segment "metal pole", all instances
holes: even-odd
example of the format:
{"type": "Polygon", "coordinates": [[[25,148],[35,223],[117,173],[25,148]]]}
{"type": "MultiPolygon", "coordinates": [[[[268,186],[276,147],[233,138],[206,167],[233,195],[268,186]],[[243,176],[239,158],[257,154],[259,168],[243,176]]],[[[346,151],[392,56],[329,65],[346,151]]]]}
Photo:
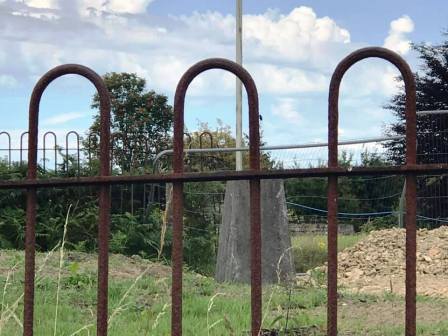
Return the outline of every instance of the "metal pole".
{"type": "MultiPolygon", "coordinates": [[[[238,148],[242,147],[242,84],[240,79],[236,77],[236,146],[234,147],[238,148]]],[[[242,0],[237,0],[236,3],[236,63],[242,66],[242,0]]],[[[236,170],[239,171],[243,169],[242,158],[242,152],[238,151],[236,154],[236,170]]]]}

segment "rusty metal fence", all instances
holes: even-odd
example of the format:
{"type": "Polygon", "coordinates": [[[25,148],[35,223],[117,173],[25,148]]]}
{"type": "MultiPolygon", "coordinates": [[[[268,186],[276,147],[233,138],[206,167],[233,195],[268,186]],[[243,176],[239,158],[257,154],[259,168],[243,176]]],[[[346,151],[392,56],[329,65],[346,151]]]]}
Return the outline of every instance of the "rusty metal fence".
{"type": "Polygon", "coordinates": [[[448,172],[448,164],[416,164],[416,94],[413,74],[409,66],[399,55],[384,48],[365,48],[354,52],[341,61],[332,76],[329,93],[328,125],[329,161],[328,167],[271,171],[260,171],[260,148],[258,94],[255,83],[249,73],[236,63],[225,59],[208,59],[194,65],[183,75],[176,89],[174,105],[174,172],[169,174],[150,174],[131,176],[111,176],[110,157],[110,104],[108,91],[101,77],[88,68],[78,65],[65,65],[57,67],[45,74],[36,85],[32,94],[29,110],[28,153],[28,175],[25,181],[0,181],[0,189],[25,189],[27,194],[24,315],[23,332],[25,336],[33,336],[35,257],[36,193],[39,188],[89,185],[98,187],[99,208],[98,243],[99,247],[98,264],[97,326],[97,336],[107,336],[108,288],[108,245],[110,214],[110,187],[117,184],[173,182],[172,313],[171,319],[172,335],[178,336],[182,335],[182,278],[183,186],[184,182],[250,180],[250,224],[251,292],[251,336],[259,335],[261,329],[262,311],[260,196],[260,179],[328,177],[328,293],[327,336],[336,336],[338,307],[337,284],[337,232],[338,176],[378,175],[404,175],[406,179],[406,307],[405,329],[407,336],[416,336],[416,175],[439,174],[448,172]],[[343,168],[338,166],[338,102],[340,85],[346,71],[354,64],[369,57],[383,58],[395,65],[403,77],[406,94],[406,163],[401,166],[343,168]],[[187,90],[193,79],[201,73],[210,69],[223,69],[239,77],[246,88],[249,108],[249,122],[250,166],[249,170],[234,172],[184,173],[184,103],[187,90]],[[37,145],[39,106],[43,92],[52,81],[66,74],[76,74],[87,78],[97,89],[100,99],[100,175],[95,177],[77,177],[37,179],[37,145]]]}
{"type": "MultiPolygon", "coordinates": [[[[38,140],[37,156],[38,168],[42,175],[55,177],[76,176],[91,176],[95,167],[94,163],[98,157],[97,145],[99,141],[99,134],[94,132],[88,133],[84,136],[75,130],[71,130],[63,133],[52,131],[46,131],[38,140]]],[[[113,141],[124,138],[120,132],[111,133],[111,139],[110,154],[112,175],[143,173],[141,171],[151,171],[158,172],[163,164],[154,158],[158,158],[150,147],[149,142],[150,137],[145,133],[141,134],[136,145],[124,148],[123,144],[113,141]],[[130,158],[133,163],[127,170],[120,166],[121,161],[116,158],[126,150],[131,152],[130,158]],[[133,153],[138,152],[138,160],[132,159],[133,153]]],[[[144,212],[153,204],[163,204],[165,191],[164,184],[145,184],[138,186],[133,184],[113,186],[111,193],[112,203],[118,205],[114,208],[116,213],[129,213],[144,212]]],[[[27,162],[25,157],[29,151],[25,140],[29,132],[25,131],[17,134],[3,131],[0,134],[0,153],[4,154],[0,159],[1,163],[9,168],[5,174],[19,178],[16,173],[19,169],[24,174],[27,162]]],[[[192,134],[184,133],[185,139],[185,146],[190,150],[194,147],[199,150],[210,148],[215,149],[219,147],[212,133],[205,131],[192,134]]],[[[204,171],[206,167],[211,167],[210,163],[214,163],[213,168],[221,168],[225,164],[218,155],[206,153],[194,158],[195,170],[204,171]]],[[[192,159],[186,159],[184,164],[191,166],[192,159]]],[[[165,159],[164,163],[167,167],[170,163],[165,159]]]]}
{"type": "MultiPolygon", "coordinates": [[[[91,167],[92,162],[97,155],[96,146],[92,145],[99,142],[99,134],[93,132],[88,134],[84,137],[78,132],[73,129],[67,132],[59,135],[53,131],[46,131],[41,138],[43,145],[37,148],[38,155],[38,161],[41,165],[43,172],[50,172],[57,173],[63,171],[68,171],[70,167],[70,159],[73,159],[73,167],[77,176],[82,176],[82,162],[91,167]],[[74,138],[74,142],[70,142],[70,138],[74,138]],[[65,141],[59,141],[62,136],[65,141]],[[50,142],[48,138],[52,138],[50,142]],[[52,167],[48,167],[49,163],[52,167]]],[[[29,131],[21,132],[18,136],[19,141],[14,141],[14,135],[6,131],[1,131],[0,136],[5,136],[6,144],[0,141],[0,153],[6,153],[1,159],[11,168],[14,164],[21,166],[26,164],[25,156],[28,151],[28,147],[24,145],[24,140],[28,135],[29,131]]],[[[135,150],[141,150],[141,154],[145,159],[131,167],[131,169],[141,166],[141,163],[146,166],[150,166],[154,165],[152,158],[158,156],[149,147],[149,134],[142,133],[135,150]]],[[[213,134],[207,131],[195,134],[197,136],[199,145],[198,149],[203,150],[207,148],[220,148],[214,138],[213,134]]],[[[111,156],[111,168],[120,165],[116,162],[114,163],[116,152],[120,150],[120,146],[112,141],[110,148],[111,156]]],[[[192,135],[188,133],[184,133],[186,140],[186,147],[190,149],[193,147],[193,140],[192,135]]],[[[116,132],[111,134],[111,139],[114,140],[122,138],[122,132],[116,132]]],[[[207,155],[202,155],[200,162],[201,170],[203,170],[204,161],[203,158],[207,155]]],[[[130,151],[134,150],[132,147],[130,151]]]]}

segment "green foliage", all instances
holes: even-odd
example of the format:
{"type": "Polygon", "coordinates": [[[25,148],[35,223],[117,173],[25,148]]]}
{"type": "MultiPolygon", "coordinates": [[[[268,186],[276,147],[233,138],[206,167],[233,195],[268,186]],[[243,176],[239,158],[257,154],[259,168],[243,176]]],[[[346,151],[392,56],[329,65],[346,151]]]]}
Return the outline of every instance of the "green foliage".
{"type": "MultiPolygon", "coordinates": [[[[448,110],[448,30],[443,35],[444,40],[439,44],[422,43],[412,45],[421,62],[420,69],[414,75],[416,83],[416,111],[448,110]]],[[[448,163],[448,157],[446,146],[448,139],[448,113],[433,115],[418,115],[416,124],[417,132],[417,163],[427,164],[434,163],[448,163]]],[[[420,215],[436,218],[448,218],[448,208],[440,204],[440,198],[445,198],[448,194],[447,175],[441,175],[434,179],[422,177],[417,179],[417,187],[419,200],[418,209],[420,215]],[[425,197],[434,195],[436,189],[439,197],[425,197]]],[[[400,92],[393,97],[385,107],[397,117],[398,121],[389,125],[388,135],[405,135],[406,131],[405,119],[405,103],[406,103],[404,86],[402,86],[400,92]]],[[[397,164],[404,164],[405,160],[406,146],[405,138],[399,140],[391,141],[386,145],[390,159],[397,164]]],[[[433,228],[443,224],[442,222],[431,221],[425,224],[433,228]]],[[[397,80],[403,80],[399,76],[397,80]]]]}
{"type": "MultiPolygon", "coordinates": [[[[38,200],[36,235],[36,246],[38,250],[45,251],[50,250],[61,241],[67,210],[70,204],[74,206],[69,219],[66,246],[69,249],[85,252],[95,251],[97,247],[98,199],[96,188],[87,187],[68,188],[40,189],[37,194],[38,200]]],[[[222,196],[225,190],[225,184],[220,182],[209,182],[207,183],[193,183],[185,184],[185,211],[184,254],[187,265],[193,270],[209,274],[213,274],[217,242],[217,229],[220,218],[220,207],[222,196]]],[[[125,211],[122,213],[117,201],[113,201],[110,232],[110,252],[128,255],[138,255],[149,258],[157,258],[161,247],[160,241],[163,213],[163,205],[155,204],[144,211],[138,205],[134,214],[125,211]]],[[[0,195],[0,248],[24,248],[25,234],[25,193],[19,190],[1,190],[0,195]]],[[[7,163],[0,161],[0,174],[4,179],[17,178],[24,179],[27,171],[19,166],[8,167],[7,163]]],[[[172,226],[168,226],[161,256],[163,260],[169,260],[171,255],[172,226]]],[[[58,172],[40,173],[40,178],[57,177],[66,176],[67,172],[62,170],[58,172]]],[[[135,193],[142,193],[141,186],[135,186],[135,193]]],[[[88,171],[84,164],[81,169],[88,171]]],[[[77,274],[72,278],[79,278],[77,274]]]]}
{"type": "Polygon", "coordinates": [[[80,270],[80,264],[77,262],[73,262],[68,265],[69,275],[67,278],[64,278],[64,285],[67,287],[74,287],[78,289],[90,289],[94,287],[96,283],[96,279],[95,275],[80,270]]]}
{"type": "Polygon", "coordinates": [[[221,182],[203,182],[199,183],[186,183],[184,186],[185,203],[184,220],[184,247],[185,261],[193,270],[208,274],[213,274],[215,266],[215,258],[217,249],[218,229],[221,219],[220,212],[220,208],[222,201],[222,196],[225,191],[225,184],[221,182]]]}
{"type": "MultiPolygon", "coordinates": [[[[37,193],[38,203],[36,233],[36,246],[38,250],[46,251],[51,249],[59,243],[62,236],[68,205],[73,204],[73,210],[70,216],[67,235],[67,248],[87,252],[95,250],[97,246],[98,200],[96,189],[89,187],[69,188],[51,188],[39,189],[37,193]]],[[[120,214],[113,213],[111,217],[111,252],[121,253],[130,255],[135,254],[152,257],[157,256],[160,238],[161,212],[160,208],[155,207],[148,210],[146,216],[141,213],[134,215],[128,213],[120,214]]],[[[25,234],[25,194],[20,190],[1,190],[0,195],[0,201],[2,205],[0,209],[0,248],[24,248],[25,234]]],[[[14,165],[9,168],[6,162],[0,162],[0,174],[3,179],[25,179],[26,171],[22,166],[14,165]]],[[[62,171],[58,173],[51,172],[47,173],[40,172],[40,178],[63,176],[68,172],[62,171]]],[[[170,243],[166,242],[166,254],[169,250],[170,243]]],[[[170,240],[170,232],[166,238],[170,240]]],[[[83,165],[82,169],[89,170],[83,165]]]]}
{"type": "MultiPolygon", "coordinates": [[[[383,176],[354,176],[352,177],[340,177],[338,180],[338,190],[339,194],[338,207],[338,212],[343,213],[367,213],[392,211],[397,208],[403,185],[404,179],[399,177],[383,176]]],[[[308,178],[306,179],[293,179],[285,180],[285,188],[287,197],[287,201],[312,208],[316,209],[327,210],[327,178],[308,178]]],[[[297,222],[308,224],[313,222],[326,223],[326,213],[291,205],[290,210],[292,212],[289,216],[297,222]]],[[[360,166],[367,167],[389,165],[388,161],[383,159],[378,153],[365,151],[361,155],[361,159],[360,166]]],[[[369,218],[365,216],[340,216],[339,223],[350,224],[354,226],[355,231],[359,232],[362,226],[369,218]]],[[[339,158],[339,166],[348,168],[353,166],[353,156],[347,152],[342,152],[339,158]]]]}
{"type": "MultiPolygon", "coordinates": [[[[167,104],[168,97],[146,89],[146,80],[132,73],[117,73],[113,72],[106,74],[103,78],[110,93],[111,99],[111,129],[113,133],[112,139],[114,164],[118,166],[122,172],[139,171],[144,172],[144,168],[150,165],[155,154],[170,146],[171,138],[169,134],[171,130],[173,119],[172,107],[167,104]]],[[[84,146],[90,149],[93,153],[97,153],[99,145],[99,138],[95,136],[84,141],[84,146]]],[[[90,134],[99,134],[99,115],[96,115],[94,123],[90,128],[90,134]]],[[[92,104],[92,108],[99,109],[99,97],[95,94],[92,104]]]]}
{"type": "MultiPolygon", "coordinates": [[[[236,142],[229,125],[225,125],[222,121],[218,119],[216,128],[212,130],[207,123],[199,122],[197,130],[188,134],[190,135],[184,139],[185,147],[190,148],[236,148],[236,142]]],[[[203,153],[199,154],[195,153],[185,155],[185,170],[197,172],[202,171],[235,170],[235,152],[216,152],[214,153],[203,153]]],[[[269,155],[265,153],[261,153],[261,165],[263,169],[267,169],[271,168],[276,164],[269,155]]],[[[249,169],[249,151],[242,151],[243,165],[245,169],[249,169]]],[[[247,148],[249,145],[248,136],[244,136],[242,146],[247,148]]],[[[169,163],[165,163],[164,170],[170,170],[169,163]]]]}
{"type": "MultiPolygon", "coordinates": [[[[448,38],[438,45],[435,45],[426,43],[414,44],[413,48],[421,61],[421,65],[418,73],[415,73],[416,89],[417,95],[416,106],[418,111],[435,110],[448,109],[448,38]]],[[[448,115],[442,114],[437,117],[439,122],[434,122],[434,116],[417,118],[417,136],[419,159],[423,159],[422,163],[434,163],[447,162],[447,154],[444,145],[448,139],[447,129],[448,121],[448,115]],[[433,141],[436,137],[439,141],[433,141]],[[435,153],[439,155],[430,155],[435,153]]],[[[404,85],[401,90],[384,108],[393,112],[399,118],[398,122],[394,123],[390,126],[390,135],[405,135],[405,98],[404,85]]],[[[391,159],[398,164],[403,164],[405,157],[405,139],[392,141],[388,144],[389,154],[391,159]]],[[[448,31],[443,36],[448,37],[448,31]]],[[[403,79],[398,76],[397,80],[403,79]]]]}
{"type": "Polygon", "coordinates": [[[15,248],[24,248],[25,230],[25,212],[22,208],[11,207],[7,206],[0,210],[0,247],[4,249],[15,248]]]}
{"type": "MultiPolygon", "coordinates": [[[[154,208],[146,218],[144,223],[139,222],[139,218],[129,213],[111,215],[111,230],[110,251],[113,253],[118,253],[128,255],[139,255],[145,257],[156,257],[159,249],[160,233],[160,228],[162,221],[162,213],[158,208],[154,208]]],[[[166,239],[171,240],[170,235],[166,239]]]]}

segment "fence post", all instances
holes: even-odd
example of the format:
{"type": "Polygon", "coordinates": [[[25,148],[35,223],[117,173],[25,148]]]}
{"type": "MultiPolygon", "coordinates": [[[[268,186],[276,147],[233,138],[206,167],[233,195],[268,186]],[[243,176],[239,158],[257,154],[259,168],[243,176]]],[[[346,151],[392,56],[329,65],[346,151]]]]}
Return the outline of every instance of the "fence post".
{"type": "MultiPolygon", "coordinates": [[[[260,160],[259,149],[260,145],[259,130],[258,94],[254,81],[248,72],[237,63],[224,59],[215,58],[202,61],[192,66],[182,77],[177,85],[174,102],[174,155],[173,162],[175,175],[183,173],[184,142],[183,138],[184,124],[184,107],[186,91],[192,80],[201,73],[210,69],[222,69],[233,73],[242,81],[247,91],[249,110],[250,168],[254,173],[260,170],[260,160]]],[[[261,239],[260,206],[260,179],[252,178],[250,182],[251,251],[251,328],[252,336],[258,336],[261,328],[261,305],[262,301],[261,280],[261,239]]],[[[182,336],[182,277],[183,245],[182,240],[183,222],[183,182],[175,181],[173,185],[173,241],[172,262],[173,266],[172,295],[172,336],[182,336]]]]}
{"type": "MultiPolygon", "coordinates": [[[[101,162],[100,175],[104,177],[110,175],[109,163],[110,155],[109,151],[110,133],[110,103],[108,90],[101,77],[89,68],[74,64],[68,64],[54,68],[48,72],[38,81],[33,90],[29,107],[28,168],[27,181],[35,181],[37,177],[38,126],[39,108],[42,95],[50,83],[61,76],[69,74],[76,74],[84,77],[94,84],[100,97],[100,118],[101,135],[100,144],[101,152],[100,156],[101,162]]],[[[99,208],[98,243],[99,247],[98,266],[98,290],[97,313],[97,336],[107,336],[108,298],[108,245],[110,210],[110,186],[103,183],[99,188],[99,208]]],[[[33,336],[34,306],[35,255],[35,241],[36,211],[37,199],[36,186],[28,186],[27,191],[26,225],[25,236],[25,276],[23,336],[33,336]]]]}
{"type": "MultiPolygon", "coordinates": [[[[329,93],[328,127],[329,147],[329,168],[336,168],[338,164],[338,105],[340,84],[344,75],[349,68],[360,60],[372,57],[385,59],[396,66],[402,75],[405,84],[406,102],[406,166],[416,166],[416,90],[414,76],[409,66],[401,56],[390,50],[378,47],[369,47],[355,51],[343,59],[337,66],[331,78],[329,93]]],[[[415,174],[409,172],[406,176],[406,214],[405,218],[406,228],[406,317],[405,322],[406,336],[416,336],[416,181],[415,174]]],[[[328,181],[328,304],[328,315],[327,328],[328,336],[337,336],[337,197],[337,176],[329,176],[328,181]]]]}

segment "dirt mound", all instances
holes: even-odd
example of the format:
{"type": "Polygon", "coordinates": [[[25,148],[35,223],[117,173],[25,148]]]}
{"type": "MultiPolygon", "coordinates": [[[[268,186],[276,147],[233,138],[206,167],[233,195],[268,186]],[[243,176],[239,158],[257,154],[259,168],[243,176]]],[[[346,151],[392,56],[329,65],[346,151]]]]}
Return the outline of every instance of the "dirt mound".
{"type": "MultiPolygon", "coordinates": [[[[340,252],[338,256],[338,273],[339,283],[360,292],[377,293],[386,291],[403,294],[405,290],[405,229],[390,229],[372,232],[369,236],[352,247],[340,252]]],[[[448,297],[448,227],[442,227],[434,230],[420,229],[417,234],[417,294],[448,297]]]]}
{"type": "MultiPolygon", "coordinates": [[[[171,267],[144,259],[136,255],[129,257],[117,254],[109,254],[109,274],[111,278],[126,279],[136,279],[143,271],[147,276],[157,278],[166,278],[171,276],[171,267]]],[[[93,275],[97,273],[98,264],[97,255],[73,251],[66,251],[64,257],[64,262],[62,270],[62,275],[69,275],[72,273],[87,273],[93,275]],[[76,263],[76,267],[70,267],[74,265],[76,263]]],[[[60,257],[59,250],[48,253],[36,252],[36,268],[41,270],[41,275],[51,277],[57,277],[59,269],[60,257]]],[[[7,276],[8,272],[13,268],[23,272],[24,256],[24,251],[8,250],[0,250],[0,276],[7,276]]]]}

